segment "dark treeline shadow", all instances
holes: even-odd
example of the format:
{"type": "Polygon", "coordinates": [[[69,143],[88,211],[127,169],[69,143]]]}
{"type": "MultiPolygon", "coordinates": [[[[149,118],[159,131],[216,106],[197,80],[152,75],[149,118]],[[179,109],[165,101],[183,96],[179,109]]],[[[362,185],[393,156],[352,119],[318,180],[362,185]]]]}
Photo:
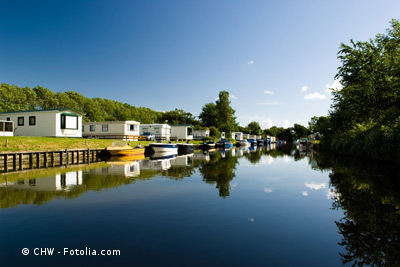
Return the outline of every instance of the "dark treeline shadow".
{"type": "Polygon", "coordinates": [[[344,210],[344,217],[340,220],[335,222],[342,237],[340,244],[345,248],[345,252],[340,254],[344,264],[350,263],[354,266],[370,265],[377,266],[400,266],[400,173],[397,166],[393,164],[382,162],[361,160],[352,158],[340,157],[330,154],[316,153],[310,161],[314,169],[331,170],[330,182],[336,193],[334,199],[333,208],[344,210]]]}

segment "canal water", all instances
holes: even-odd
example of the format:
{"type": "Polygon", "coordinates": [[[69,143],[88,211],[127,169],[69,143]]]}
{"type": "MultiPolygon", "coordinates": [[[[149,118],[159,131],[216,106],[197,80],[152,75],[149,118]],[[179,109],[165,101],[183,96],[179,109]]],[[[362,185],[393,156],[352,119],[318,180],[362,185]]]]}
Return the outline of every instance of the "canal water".
{"type": "Polygon", "coordinates": [[[375,162],[360,161],[283,146],[251,149],[235,148],[229,151],[207,151],[163,159],[148,159],[136,161],[108,161],[79,167],[46,169],[0,175],[0,252],[1,266],[74,266],[101,265],[158,266],[340,266],[344,264],[399,265],[400,212],[399,175],[396,166],[375,162]],[[54,248],[52,256],[40,255],[40,248],[54,248]],[[25,257],[21,252],[25,247],[30,251],[25,257]],[[120,255],[98,255],[103,251],[120,255]]]}

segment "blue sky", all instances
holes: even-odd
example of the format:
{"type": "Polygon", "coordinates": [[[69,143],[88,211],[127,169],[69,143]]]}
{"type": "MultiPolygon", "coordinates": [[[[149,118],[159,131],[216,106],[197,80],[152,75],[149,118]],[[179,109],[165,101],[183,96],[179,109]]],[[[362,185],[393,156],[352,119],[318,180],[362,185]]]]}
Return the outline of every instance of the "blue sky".
{"type": "Polygon", "coordinates": [[[294,123],[306,124],[311,116],[327,114],[331,101],[325,85],[333,83],[339,62],[336,57],[340,42],[348,42],[350,38],[363,41],[385,31],[391,18],[399,18],[400,1],[188,1],[73,1],[0,1],[0,82],[32,87],[39,85],[58,91],[74,90],[88,97],[103,97],[164,111],[181,108],[198,116],[203,104],[214,101],[220,90],[228,90],[232,95],[232,103],[239,121],[243,126],[254,119],[264,127],[277,126],[288,126],[294,123]]]}

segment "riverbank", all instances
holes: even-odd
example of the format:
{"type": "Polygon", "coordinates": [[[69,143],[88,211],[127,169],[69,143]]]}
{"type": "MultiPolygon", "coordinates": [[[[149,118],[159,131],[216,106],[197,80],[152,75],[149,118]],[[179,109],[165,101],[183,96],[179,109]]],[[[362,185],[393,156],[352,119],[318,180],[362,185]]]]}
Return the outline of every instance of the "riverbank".
{"type": "MultiPolygon", "coordinates": [[[[62,150],[65,149],[102,149],[112,145],[112,143],[120,140],[97,139],[75,138],[67,138],[45,137],[34,137],[15,136],[11,137],[0,137],[0,152],[9,152],[32,151],[62,150]]],[[[132,146],[136,146],[140,144],[141,146],[145,146],[154,141],[127,141],[132,146]]],[[[197,144],[202,141],[191,141],[191,143],[197,144]]]]}

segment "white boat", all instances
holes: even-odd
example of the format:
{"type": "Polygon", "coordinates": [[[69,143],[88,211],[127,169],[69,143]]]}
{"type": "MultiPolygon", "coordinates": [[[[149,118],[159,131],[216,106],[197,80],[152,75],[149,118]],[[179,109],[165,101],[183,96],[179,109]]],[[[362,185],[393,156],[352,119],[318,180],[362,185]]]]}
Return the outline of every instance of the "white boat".
{"type": "Polygon", "coordinates": [[[241,140],[239,141],[238,142],[240,147],[246,147],[250,146],[250,143],[246,140],[241,140]]]}
{"type": "Polygon", "coordinates": [[[155,152],[166,152],[174,154],[178,154],[178,146],[177,144],[167,143],[169,144],[159,143],[152,143],[148,146],[155,152]]]}

